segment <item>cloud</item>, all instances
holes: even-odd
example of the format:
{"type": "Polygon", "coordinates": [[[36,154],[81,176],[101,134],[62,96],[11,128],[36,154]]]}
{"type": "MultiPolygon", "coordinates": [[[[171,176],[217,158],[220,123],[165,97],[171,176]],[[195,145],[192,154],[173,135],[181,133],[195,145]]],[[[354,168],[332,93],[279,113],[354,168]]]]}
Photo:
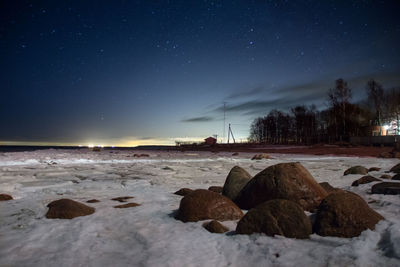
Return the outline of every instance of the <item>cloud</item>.
{"type": "Polygon", "coordinates": [[[207,116],[202,116],[198,117],[194,117],[186,119],[181,120],[181,122],[206,122],[213,121],[214,119],[214,118],[207,116]]]}
{"type": "Polygon", "coordinates": [[[257,87],[243,90],[238,92],[233,93],[230,95],[229,95],[227,99],[233,99],[249,97],[257,95],[263,92],[266,89],[262,86],[257,87]]]}

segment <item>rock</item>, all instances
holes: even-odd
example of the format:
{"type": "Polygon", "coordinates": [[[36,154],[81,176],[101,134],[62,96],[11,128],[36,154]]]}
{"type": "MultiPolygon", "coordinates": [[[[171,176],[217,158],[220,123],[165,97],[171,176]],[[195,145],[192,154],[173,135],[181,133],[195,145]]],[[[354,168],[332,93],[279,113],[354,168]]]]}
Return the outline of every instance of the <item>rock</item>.
{"type": "Polygon", "coordinates": [[[390,169],[390,172],[399,173],[400,173],[400,163],[394,166],[390,169]]]}
{"type": "Polygon", "coordinates": [[[131,202],[133,203],[129,203],[120,205],[114,206],[114,208],[128,208],[133,207],[140,206],[140,204],[135,203],[131,202]]]}
{"type": "Polygon", "coordinates": [[[341,191],[341,189],[333,187],[327,182],[322,182],[318,184],[329,194],[334,192],[341,191]]]}
{"type": "Polygon", "coordinates": [[[361,184],[371,183],[372,182],[377,181],[381,181],[381,180],[376,178],[372,176],[367,175],[369,176],[364,176],[354,181],[351,185],[352,186],[357,186],[361,184]]]}
{"type": "Polygon", "coordinates": [[[243,215],[242,211],[228,198],[217,193],[207,190],[202,189],[198,189],[187,195],[181,200],[179,208],[175,218],[184,222],[194,222],[202,220],[211,219],[220,220],[220,221],[240,219],[243,215]]]}
{"type": "Polygon", "coordinates": [[[255,154],[257,155],[253,156],[251,160],[257,160],[266,159],[270,159],[271,157],[267,154],[255,154]]]}
{"type": "Polygon", "coordinates": [[[400,180],[400,173],[399,173],[395,175],[390,179],[395,180],[400,180]]]}
{"type": "Polygon", "coordinates": [[[149,157],[149,155],[147,154],[134,154],[133,157],[139,157],[137,158],[144,157],[149,157]]]}
{"type": "Polygon", "coordinates": [[[0,201],[6,201],[11,200],[14,198],[10,195],[6,194],[0,194],[0,201]]]}
{"type": "Polygon", "coordinates": [[[259,173],[252,179],[251,179],[240,192],[235,202],[243,209],[250,209],[266,201],[274,199],[285,199],[298,203],[304,210],[312,211],[316,209],[320,203],[322,199],[326,197],[327,193],[314,179],[308,171],[299,163],[281,163],[267,168],[259,173]]]}
{"type": "Polygon", "coordinates": [[[131,199],[135,197],[127,196],[122,196],[124,197],[119,197],[113,198],[110,200],[121,202],[127,202],[128,199],[131,199]]]}
{"type": "Polygon", "coordinates": [[[229,231],[229,229],[217,221],[215,220],[213,220],[207,223],[204,223],[203,226],[206,230],[212,233],[224,233],[228,231],[229,231]]]}
{"type": "Polygon", "coordinates": [[[339,192],[328,195],[321,203],[317,212],[314,227],[314,231],[321,236],[330,236],[345,237],[349,238],[359,236],[364,230],[369,229],[373,230],[378,222],[384,218],[369,207],[366,201],[356,194],[346,191],[339,192]]]}
{"type": "Polygon", "coordinates": [[[222,191],[223,187],[219,186],[211,186],[207,189],[216,193],[220,193],[218,194],[222,193],[222,191]]]}
{"type": "Polygon", "coordinates": [[[239,154],[240,153],[236,152],[231,155],[233,156],[238,156],[239,154]]]}
{"type": "Polygon", "coordinates": [[[67,199],[61,199],[51,202],[46,206],[50,208],[49,209],[45,216],[50,219],[57,219],[55,218],[64,219],[71,219],[76,217],[89,215],[94,213],[95,209],[79,202],[73,200],[67,199]]]}
{"type": "Polygon", "coordinates": [[[392,158],[393,156],[394,155],[390,152],[384,152],[380,153],[379,157],[382,158],[392,158]]]}
{"type": "Polygon", "coordinates": [[[380,178],[385,179],[391,179],[392,177],[391,176],[387,174],[384,174],[380,176],[380,178]]]}
{"type": "Polygon", "coordinates": [[[368,173],[368,169],[362,166],[354,166],[348,169],[344,172],[344,175],[354,174],[358,174],[365,175],[368,173]]]}
{"type": "Polygon", "coordinates": [[[238,234],[264,233],[269,236],[279,235],[291,238],[302,238],[300,239],[308,238],[312,231],[312,227],[311,222],[304,212],[301,206],[291,201],[283,199],[275,199],[263,203],[248,211],[248,212],[238,223],[236,230],[238,234]]]}
{"type": "Polygon", "coordinates": [[[372,186],[371,190],[372,194],[379,194],[396,195],[400,194],[400,183],[392,182],[381,182],[383,183],[379,183],[372,186]]]}
{"type": "Polygon", "coordinates": [[[395,151],[397,152],[392,152],[393,156],[393,158],[400,158],[400,152],[395,151]]]}
{"type": "Polygon", "coordinates": [[[92,199],[85,202],[90,203],[96,203],[100,202],[100,201],[96,199],[92,199]]]}
{"type": "Polygon", "coordinates": [[[251,180],[251,176],[247,171],[242,168],[238,166],[234,166],[230,171],[226,179],[223,187],[222,194],[223,195],[229,198],[234,201],[236,201],[235,200],[239,193],[247,183],[251,180]]]}
{"type": "Polygon", "coordinates": [[[382,169],[377,167],[376,167],[372,167],[368,169],[368,172],[376,171],[380,171],[382,169]]]}
{"type": "Polygon", "coordinates": [[[182,196],[186,196],[188,194],[192,193],[194,190],[187,188],[181,188],[181,189],[175,192],[174,194],[182,196]]]}

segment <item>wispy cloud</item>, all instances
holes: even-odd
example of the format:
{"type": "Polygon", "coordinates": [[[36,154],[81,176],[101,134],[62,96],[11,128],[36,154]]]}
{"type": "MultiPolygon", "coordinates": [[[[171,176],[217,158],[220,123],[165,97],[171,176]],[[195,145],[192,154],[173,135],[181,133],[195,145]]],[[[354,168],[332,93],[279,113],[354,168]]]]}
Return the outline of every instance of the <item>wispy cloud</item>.
{"type": "Polygon", "coordinates": [[[236,92],[235,92],[230,95],[229,95],[227,99],[236,99],[240,98],[251,97],[259,94],[263,92],[266,89],[262,86],[258,86],[258,87],[251,88],[247,88],[243,90],[236,92]]]}
{"type": "Polygon", "coordinates": [[[181,122],[188,122],[192,123],[201,122],[207,122],[212,121],[215,119],[209,116],[201,116],[199,117],[194,117],[186,119],[181,120],[181,122]]]}

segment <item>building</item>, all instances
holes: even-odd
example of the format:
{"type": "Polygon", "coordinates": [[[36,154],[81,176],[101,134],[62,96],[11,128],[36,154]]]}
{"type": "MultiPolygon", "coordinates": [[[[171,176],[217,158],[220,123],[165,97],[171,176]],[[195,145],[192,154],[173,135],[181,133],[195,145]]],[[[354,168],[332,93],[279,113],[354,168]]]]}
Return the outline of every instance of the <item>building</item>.
{"type": "Polygon", "coordinates": [[[215,145],[217,143],[217,139],[212,137],[207,137],[209,138],[204,139],[206,145],[215,145]]]}

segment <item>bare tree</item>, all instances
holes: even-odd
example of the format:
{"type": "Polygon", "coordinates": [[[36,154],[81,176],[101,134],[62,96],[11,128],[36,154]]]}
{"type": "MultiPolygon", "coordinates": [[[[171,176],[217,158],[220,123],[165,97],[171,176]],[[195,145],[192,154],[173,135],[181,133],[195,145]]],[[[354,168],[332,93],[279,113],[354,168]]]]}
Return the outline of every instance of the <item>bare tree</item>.
{"type": "MultiPolygon", "coordinates": [[[[378,83],[373,79],[369,80],[371,81],[368,81],[366,89],[367,91],[368,101],[373,104],[372,105],[374,109],[376,116],[376,121],[377,123],[381,128],[382,124],[382,111],[384,99],[384,91],[381,85],[378,83]]],[[[382,135],[382,130],[380,130],[380,135],[382,135]]]]}

